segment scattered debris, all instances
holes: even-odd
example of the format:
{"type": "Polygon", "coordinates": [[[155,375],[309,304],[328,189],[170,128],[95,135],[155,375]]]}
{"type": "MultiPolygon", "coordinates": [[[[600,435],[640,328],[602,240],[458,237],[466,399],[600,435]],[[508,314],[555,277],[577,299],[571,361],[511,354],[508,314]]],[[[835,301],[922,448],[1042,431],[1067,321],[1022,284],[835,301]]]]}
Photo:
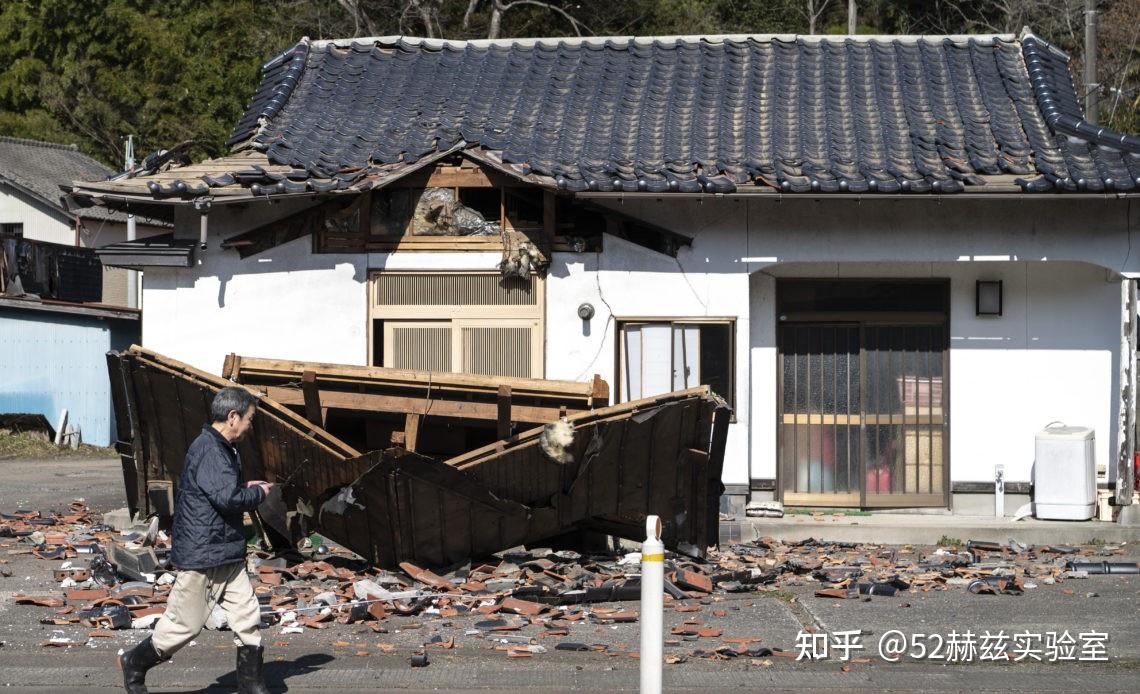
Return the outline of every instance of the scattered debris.
{"type": "MultiPolygon", "coordinates": [[[[252,549],[247,568],[262,605],[263,626],[283,635],[330,629],[335,645],[361,657],[401,650],[393,643],[363,644],[357,635],[361,627],[378,634],[403,634],[418,644],[401,652],[412,667],[428,667],[430,650],[441,654],[476,642],[509,658],[540,658],[553,651],[637,658],[628,645],[596,644],[595,632],[639,621],[637,605],[598,604],[640,599],[640,567],[631,555],[613,552],[585,553],[541,547],[518,546],[432,570],[404,561],[396,572],[380,568],[335,545],[327,555],[276,556],[264,550],[252,549]]],[[[1036,584],[1074,597],[1097,598],[1096,591],[1076,591],[1062,585],[1076,575],[1111,574],[1134,564],[1104,559],[1125,551],[1118,547],[1025,546],[970,542],[962,552],[919,546],[900,547],[808,540],[789,542],[765,538],[709,552],[706,563],[675,553],[666,558],[666,609],[684,616],[669,626],[666,663],[676,665],[699,659],[748,658],[756,667],[771,667],[771,658],[795,655],[761,642],[760,637],[726,633],[717,622],[736,608],[719,602],[725,594],[812,586],[816,595],[829,600],[887,600],[902,608],[911,605],[899,596],[954,589],[976,595],[1015,596],[1036,584]]],[[[78,502],[63,514],[44,514],[25,510],[0,515],[0,534],[8,546],[40,549],[45,575],[57,580],[58,594],[12,596],[17,604],[32,606],[43,625],[76,628],[72,633],[57,632],[41,644],[47,649],[89,645],[127,629],[151,629],[164,609],[171,585],[166,567],[170,537],[158,532],[150,548],[157,564],[146,580],[134,580],[135,555],[116,568],[107,559],[141,547],[148,525],[116,531],[78,502]]],[[[213,628],[224,628],[224,614],[212,614],[213,628]]]]}

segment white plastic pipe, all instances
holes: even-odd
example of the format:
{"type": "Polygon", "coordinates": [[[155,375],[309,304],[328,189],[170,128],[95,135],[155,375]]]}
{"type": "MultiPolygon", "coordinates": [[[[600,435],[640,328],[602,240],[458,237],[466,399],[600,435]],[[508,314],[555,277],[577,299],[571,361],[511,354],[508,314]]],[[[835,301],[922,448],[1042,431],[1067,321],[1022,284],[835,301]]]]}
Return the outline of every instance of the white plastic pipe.
{"type": "Polygon", "coordinates": [[[662,690],[663,649],[663,609],[664,577],[663,572],[664,546],[660,538],[662,525],[658,516],[651,515],[646,518],[646,540],[642,543],[640,625],[640,694],[659,694],[662,690]]]}
{"type": "MultiPolygon", "coordinates": [[[[134,270],[127,270],[127,305],[131,308],[138,308],[138,272],[134,270]]],[[[137,238],[137,224],[135,215],[128,213],[127,222],[127,241],[135,241],[137,238]]]]}

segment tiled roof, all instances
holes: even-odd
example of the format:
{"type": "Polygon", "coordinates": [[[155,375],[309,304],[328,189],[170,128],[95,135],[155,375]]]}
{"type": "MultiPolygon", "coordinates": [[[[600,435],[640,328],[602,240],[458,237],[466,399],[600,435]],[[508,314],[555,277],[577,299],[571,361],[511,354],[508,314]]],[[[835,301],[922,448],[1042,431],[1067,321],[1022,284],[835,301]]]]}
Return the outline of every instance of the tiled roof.
{"type": "Polygon", "coordinates": [[[300,43],[264,65],[262,81],[230,139],[230,156],[151,175],[99,183],[76,183],[76,195],[104,204],[159,212],[165,198],[240,201],[262,196],[360,191],[385,184],[455,152],[534,184],[568,191],[857,193],[1123,192],[1140,190],[1140,136],[1116,134],[1083,121],[1065,54],[1028,32],[1022,36],[725,36],[454,41],[393,37],[300,43]]]}
{"type": "Polygon", "coordinates": [[[1023,37],[685,37],[662,39],[574,39],[453,42],[394,37],[343,42],[303,42],[265,66],[264,79],[232,139],[264,151],[271,163],[306,171],[311,176],[348,185],[377,165],[395,166],[456,145],[484,149],[520,173],[547,177],[566,190],[679,191],[728,192],[745,183],[766,185],[788,192],[953,192],[984,183],[986,175],[1014,174],[1025,191],[1133,190],[1140,186],[1140,139],[1096,128],[1082,120],[1065,55],[1030,33],[1023,37]]]}
{"type": "MultiPolygon", "coordinates": [[[[81,153],[75,144],[61,144],[11,137],[0,137],[0,181],[11,185],[70,216],[77,215],[67,210],[62,201],[64,193],[60,190],[59,185],[69,185],[75,180],[96,180],[105,179],[114,172],[95,160],[81,153]]],[[[93,207],[78,212],[78,216],[85,218],[125,221],[126,215],[103,208],[93,207]]]]}

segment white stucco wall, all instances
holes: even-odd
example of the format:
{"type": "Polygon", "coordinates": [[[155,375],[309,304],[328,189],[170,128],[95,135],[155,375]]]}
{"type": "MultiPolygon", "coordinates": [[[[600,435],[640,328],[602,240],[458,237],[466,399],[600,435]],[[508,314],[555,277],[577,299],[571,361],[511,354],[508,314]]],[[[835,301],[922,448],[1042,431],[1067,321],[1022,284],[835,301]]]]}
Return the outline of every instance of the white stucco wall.
{"type": "Polygon", "coordinates": [[[750,331],[748,277],[726,252],[731,245],[728,239],[709,234],[695,251],[683,250],[675,260],[612,236],[604,237],[604,252],[596,254],[556,253],[547,282],[547,378],[581,380],[599,374],[617,391],[615,321],[634,318],[690,319],[707,317],[728,318],[736,320],[735,347],[737,366],[735,373],[735,422],[730,425],[722,480],[727,484],[745,484],[749,481],[748,458],[749,385],[747,363],[750,331]],[[577,307],[585,301],[595,306],[595,316],[587,323],[577,317],[577,307]]]}
{"type": "MultiPolygon", "coordinates": [[[[952,481],[992,481],[995,464],[1004,464],[1007,481],[1029,481],[1034,454],[1034,434],[1053,420],[1096,428],[1096,462],[1112,467],[1116,439],[1119,282],[1103,268],[1078,262],[960,262],[946,263],[790,263],[777,265],[753,277],[754,332],[752,381],[755,411],[768,410],[753,419],[755,441],[775,441],[775,386],[775,282],[778,277],[847,278],[937,278],[950,280],[950,448],[952,481]],[[978,279],[1003,281],[1003,315],[997,318],[975,316],[975,284],[978,279]]],[[[768,478],[776,476],[775,446],[761,446],[753,452],[753,477],[768,478]]]]}
{"type": "MultiPolygon", "coordinates": [[[[1097,429],[1097,462],[1114,469],[1120,271],[1140,271],[1140,253],[1130,253],[1130,229],[1140,218],[1122,200],[956,201],[752,200],[711,198],[659,202],[655,199],[604,202],[694,238],[675,260],[609,235],[600,254],[555,253],[547,280],[546,377],[584,380],[595,373],[616,384],[614,318],[733,318],[736,322],[736,421],[730,429],[724,476],[727,485],[775,477],[775,285],[777,277],[939,277],[951,280],[950,430],[951,479],[991,480],[994,463],[1004,463],[1010,481],[1029,480],[1034,433],[1055,418],[1097,429]],[[974,317],[974,280],[1003,279],[1006,314],[996,320],[974,317]],[[597,314],[585,326],[575,313],[580,303],[593,303],[597,314]]],[[[244,260],[213,242],[267,220],[245,209],[211,223],[212,246],[194,272],[151,269],[145,277],[143,339],[146,346],[216,373],[226,353],[362,364],[367,362],[367,271],[371,269],[490,270],[500,260],[497,253],[312,255],[307,237],[244,260]]],[[[182,234],[196,234],[196,224],[183,226],[182,234]]],[[[273,216],[291,213],[283,206],[273,216]]]]}
{"type": "Polygon", "coordinates": [[[951,480],[992,480],[994,463],[1004,463],[1009,481],[1029,481],[1035,432],[1054,419],[1097,429],[1096,460],[1114,474],[1118,388],[1119,270],[1136,271],[1137,259],[1129,254],[1129,212],[1125,203],[1107,205],[1086,201],[997,202],[959,201],[936,206],[923,201],[773,200],[707,199],[678,206],[650,199],[605,203],[695,238],[691,248],[682,248],[676,261],[607,235],[601,255],[556,254],[548,286],[548,375],[569,379],[597,371],[613,383],[615,354],[613,326],[608,317],[729,317],[737,319],[737,423],[733,424],[725,464],[725,484],[776,477],[776,407],[775,290],[777,277],[945,278],[951,280],[950,427],[951,480]],[[975,280],[1003,279],[1006,313],[1000,318],[974,317],[975,280]],[[585,300],[598,310],[587,335],[573,312],[585,300]]]}
{"type": "Polygon", "coordinates": [[[311,239],[301,238],[242,261],[234,251],[212,248],[199,257],[195,272],[162,268],[149,268],[144,275],[143,345],[212,373],[220,373],[225,355],[231,352],[249,356],[306,360],[360,365],[367,364],[367,304],[364,257],[360,256],[311,254],[311,239]]]}

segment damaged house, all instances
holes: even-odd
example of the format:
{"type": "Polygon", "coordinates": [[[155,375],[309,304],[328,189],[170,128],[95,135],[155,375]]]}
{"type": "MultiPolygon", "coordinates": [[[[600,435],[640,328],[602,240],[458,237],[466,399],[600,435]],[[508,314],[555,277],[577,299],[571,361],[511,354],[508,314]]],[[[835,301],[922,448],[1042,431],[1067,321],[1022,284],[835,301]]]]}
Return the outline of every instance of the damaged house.
{"type": "MultiPolygon", "coordinates": [[[[1131,226],[1140,219],[1140,137],[1107,131],[1082,119],[1065,55],[1038,36],[1008,35],[893,37],[762,36],[456,41],[399,37],[301,42],[269,62],[223,157],[110,182],[75,181],[72,201],[171,221],[174,233],[151,243],[101,249],[117,265],[145,270],[142,345],[208,375],[234,377],[233,354],[272,360],[325,365],[584,382],[599,374],[610,406],[705,385],[733,410],[723,449],[723,508],[738,512],[747,500],[777,499],[788,505],[864,508],[937,508],[992,514],[995,469],[1004,467],[1005,492],[1028,500],[1034,479],[1034,434],[1053,421],[1093,428],[1102,484],[1131,501],[1135,288],[1140,252],[1132,252],[1131,226]]],[[[342,417],[336,456],[351,459],[408,432],[345,419],[345,409],[294,391],[289,411],[325,423],[342,417]]],[[[421,442],[463,450],[440,422],[421,442]]],[[[304,383],[282,372],[261,387],[304,383]]]]}

